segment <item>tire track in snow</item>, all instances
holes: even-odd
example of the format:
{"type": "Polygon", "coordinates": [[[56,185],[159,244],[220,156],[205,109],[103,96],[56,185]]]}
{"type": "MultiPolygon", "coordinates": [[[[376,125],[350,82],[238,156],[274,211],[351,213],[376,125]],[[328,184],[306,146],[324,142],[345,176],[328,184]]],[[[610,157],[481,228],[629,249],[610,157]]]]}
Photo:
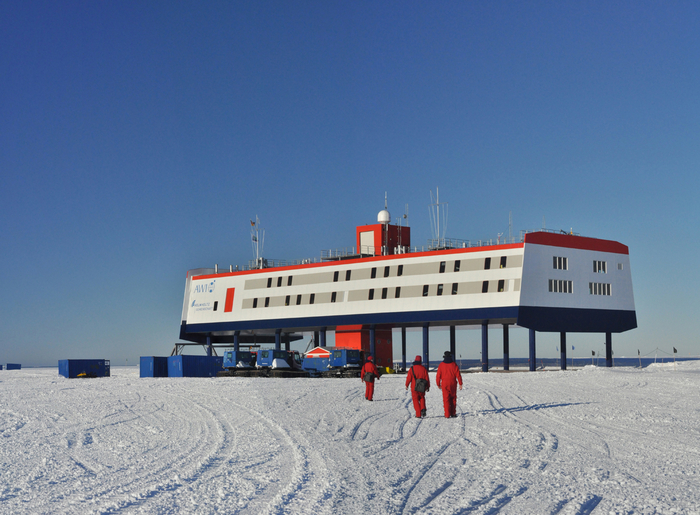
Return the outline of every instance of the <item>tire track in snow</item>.
{"type": "Polygon", "coordinates": [[[258,511],[260,503],[251,502],[247,504],[256,512],[273,513],[284,513],[290,510],[290,505],[297,502],[321,504],[332,496],[328,486],[321,487],[311,484],[318,478],[323,478],[329,474],[324,460],[319,457],[311,455],[317,453],[311,448],[306,448],[309,444],[298,443],[289,431],[266,415],[256,410],[233,401],[229,401],[230,404],[256,417],[281,437],[281,439],[291,452],[294,460],[291,476],[287,480],[287,484],[279,489],[272,499],[264,503],[265,509],[258,511]],[[323,465],[319,471],[319,463],[323,465]]]}

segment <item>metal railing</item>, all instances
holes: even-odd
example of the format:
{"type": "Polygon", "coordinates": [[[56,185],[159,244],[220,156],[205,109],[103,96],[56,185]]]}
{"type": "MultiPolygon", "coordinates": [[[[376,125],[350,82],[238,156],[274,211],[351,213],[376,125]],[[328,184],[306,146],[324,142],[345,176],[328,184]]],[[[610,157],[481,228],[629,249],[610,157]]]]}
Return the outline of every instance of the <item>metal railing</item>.
{"type": "MultiPolygon", "coordinates": [[[[188,271],[188,276],[199,275],[204,275],[261,269],[304,265],[346,259],[388,254],[383,247],[379,249],[373,246],[361,246],[358,251],[355,246],[336,249],[322,250],[319,258],[310,258],[298,260],[284,260],[261,258],[257,260],[250,260],[246,266],[241,267],[232,265],[227,268],[219,268],[217,264],[212,268],[201,268],[188,271]]],[[[450,238],[430,239],[427,245],[410,247],[405,246],[393,248],[393,254],[407,254],[449,249],[484,247],[524,242],[525,235],[529,233],[542,232],[553,234],[564,234],[577,236],[581,234],[570,231],[547,229],[542,228],[533,230],[520,230],[519,237],[503,238],[495,238],[476,240],[466,240],[450,238]]]]}

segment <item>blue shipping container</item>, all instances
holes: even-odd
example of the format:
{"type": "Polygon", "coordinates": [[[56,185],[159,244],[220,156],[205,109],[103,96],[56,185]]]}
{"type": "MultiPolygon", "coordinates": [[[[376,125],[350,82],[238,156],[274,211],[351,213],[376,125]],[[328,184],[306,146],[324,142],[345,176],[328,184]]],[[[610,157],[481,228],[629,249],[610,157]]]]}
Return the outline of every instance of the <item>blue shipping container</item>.
{"type": "Polygon", "coordinates": [[[103,359],[67,359],[58,361],[59,374],[67,378],[88,377],[110,377],[110,361],[103,359]]]}
{"type": "Polygon", "coordinates": [[[140,377],[168,377],[168,357],[142,356],[140,359],[140,377]]]}
{"type": "Polygon", "coordinates": [[[216,377],[217,373],[223,369],[223,358],[219,356],[210,356],[176,355],[178,356],[171,356],[167,358],[168,376],[171,377],[216,377]]]}
{"type": "Polygon", "coordinates": [[[20,370],[21,368],[21,364],[6,363],[6,370],[20,370]]]}
{"type": "Polygon", "coordinates": [[[168,370],[167,366],[168,356],[161,357],[153,356],[142,356],[140,359],[140,377],[168,377],[168,370]]]}

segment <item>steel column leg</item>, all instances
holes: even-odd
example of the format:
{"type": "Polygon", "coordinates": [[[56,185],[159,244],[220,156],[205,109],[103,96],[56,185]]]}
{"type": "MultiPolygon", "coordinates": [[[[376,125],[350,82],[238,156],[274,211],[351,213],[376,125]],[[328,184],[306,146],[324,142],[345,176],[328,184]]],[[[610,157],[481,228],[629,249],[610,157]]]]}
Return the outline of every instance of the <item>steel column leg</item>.
{"type": "Polygon", "coordinates": [[[505,371],[509,370],[509,324],[503,324],[503,367],[505,371]]]}
{"type": "Polygon", "coordinates": [[[234,351],[237,352],[239,351],[239,339],[240,331],[235,331],[234,334],[234,351]]]}
{"type": "Polygon", "coordinates": [[[488,372],[489,361],[488,350],[488,322],[483,322],[482,325],[482,372],[488,372]]]}
{"type": "Polygon", "coordinates": [[[567,370],[566,359],[566,333],[561,331],[560,336],[560,352],[561,370],[567,370]]]}
{"type": "Polygon", "coordinates": [[[424,323],[423,328],[423,361],[427,369],[429,366],[429,325],[424,323]]]}
{"type": "Polygon", "coordinates": [[[404,372],[406,369],[406,328],[402,326],[401,330],[402,352],[402,365],[404,372]]]}
{"type": "Polygon", "coordinates": [[[375,325],[370,325],[370,355],[374,358],[372,359],[376,359],[375,353],[376,335],[375,325]]]}
{"type": "Polygon", "coordinates": [[[529,371],[536,371],[536,333],[534,329],[529,329],[529,371]]]}
{"type": "Polygon", "coordinates": [[[327,331],[326,327],[322,327],[320,333],[320,346],[322,347],[326,347],[326,335],[327,331]]]}
{"type": "Polygon", "coordinates": [[[613,366],[612,355],[612,335],[610,332],[606,332],[606,340],[605,344],[606,348],[606,367],[611,367],[613,366]]]}
{"type": "Polygon", "coordinates": [[[276,329],[275,332],[275,350],[281,350],[281,329],[276,329]]]}

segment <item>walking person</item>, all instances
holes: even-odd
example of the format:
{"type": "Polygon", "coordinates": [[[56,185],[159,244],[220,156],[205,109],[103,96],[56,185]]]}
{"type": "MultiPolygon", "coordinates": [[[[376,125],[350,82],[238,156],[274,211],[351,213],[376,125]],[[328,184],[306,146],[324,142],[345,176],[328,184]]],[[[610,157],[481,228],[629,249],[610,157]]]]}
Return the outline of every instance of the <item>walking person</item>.
{"type": "Polygon", "coordinates": [[[430,388],[430,381],[427,369],[422,364],[421,356],[417,355],[407,375],[406,384],[406,390],[411,386],[413,404],[416,414],[416,418],[422,418],[426,416],[426,409],[425,394],[430,388]]]}
{"type": "Polygon", "coordinates": [[[373,362],[373,357],[369,355],[361,370],[361,375],[360,373],[361,380],[365,382],[366,389],[365,392],[365,398],[370,401],[373,401],[374,385],[375,377],[378,381],[379,377],[379,373],[376,367],[373,362]]]}
{"type": "Polygon", "coordinates": [[[443,361],[438,367],[436,381],[438,388],[442,390],[445,416],[447,418],[456,418],[457,382],[461,391],[463,386],[461,373],[450,352],[445,351],[443,361]]]}

